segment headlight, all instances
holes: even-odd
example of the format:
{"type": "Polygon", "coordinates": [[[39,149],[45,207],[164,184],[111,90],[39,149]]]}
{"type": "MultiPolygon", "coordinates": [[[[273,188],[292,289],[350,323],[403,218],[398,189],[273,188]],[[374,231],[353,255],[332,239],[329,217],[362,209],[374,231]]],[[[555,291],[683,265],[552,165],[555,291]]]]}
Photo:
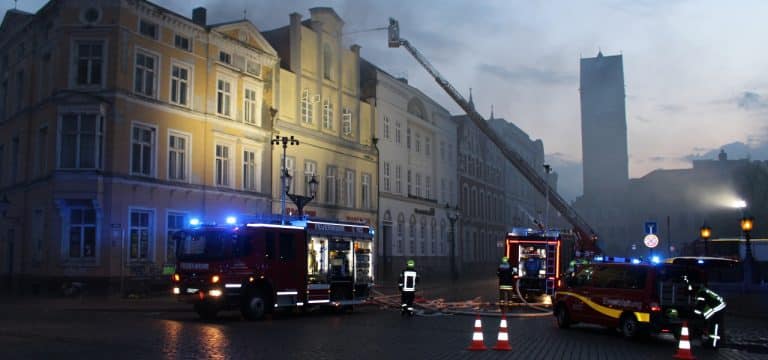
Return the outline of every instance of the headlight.
{"type": "Polygon", "coordinates": [[[222,291],[217,289],[214,289],[209,291],[209,295],[214,297],[218,297],[222,295],[222,291]]]}
{"type": "Polygon", "coordinates": [[[173,290],[173,294],[176,295],[180,294],[180,288],[178,287],[174,287],[173,290]]]}

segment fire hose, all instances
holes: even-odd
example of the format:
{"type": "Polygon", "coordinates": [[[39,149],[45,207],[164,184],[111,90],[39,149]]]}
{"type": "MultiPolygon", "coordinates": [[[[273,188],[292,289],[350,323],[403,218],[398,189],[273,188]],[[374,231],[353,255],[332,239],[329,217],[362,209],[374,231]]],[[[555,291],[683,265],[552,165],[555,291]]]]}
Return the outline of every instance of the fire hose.
{"type": "Polygon", "coordinates": [[[524,295],[523,297],[520,291],[520,279],[519,277],[516,281],[515,289],[516,293],[520,299],[524,304],[525,305],[533,309],[545,312],[551,313],[553,309],[549,309],[545,308],[536,306],[531,304],[526,301],[524,295]]]}

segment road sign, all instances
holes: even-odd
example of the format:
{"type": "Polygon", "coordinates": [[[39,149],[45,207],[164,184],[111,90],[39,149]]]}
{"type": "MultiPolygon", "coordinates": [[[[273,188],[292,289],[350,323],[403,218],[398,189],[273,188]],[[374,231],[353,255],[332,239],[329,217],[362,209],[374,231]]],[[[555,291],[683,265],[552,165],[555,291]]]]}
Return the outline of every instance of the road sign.
{"type": "Polygon", "coordinates": [[[659,243],[659,239],[657,235],[653,234],[647,234],[644,238],[644,244],[649,248],[655,248],[659,243]]]}
{"type": "Polygon", "coordinates": [[[645,225],[645,234],[657,234],[658,232],[657,222],[646,222],[645,225]]]}

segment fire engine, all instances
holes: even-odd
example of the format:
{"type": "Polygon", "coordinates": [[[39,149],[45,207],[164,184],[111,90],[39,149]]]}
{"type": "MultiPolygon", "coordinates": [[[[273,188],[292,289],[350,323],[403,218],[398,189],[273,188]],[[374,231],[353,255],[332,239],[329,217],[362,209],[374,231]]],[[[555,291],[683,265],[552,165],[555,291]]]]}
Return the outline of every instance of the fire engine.
{"type": "Polygon", "coordinates": [[[202,225],[178,232],[174,235],[177,246],[177,270],[172,279],[172,291],[179,301],[191,303],[198,314],[204,318],[214,318],[219,310],[239,309],[245,318],[255,320],[278,308],[305,309],[309,307],[330,306],[346,310],[367,300],[373,285],[372,250],[373,230],[370,226],[345,222],[316,220],[264,221],[249,222],[236,225],[234,219],[227,219],[228,226],[202,225]]]}
{"type": "Polygon", "coordinates": [[[509,261],[510,266],[516,269],[520,280],[518,289],[523,296],[534,295],[554,295],[557,282],[566,271],[569,263],[574,257],[576,238],[574,233],[551,230],[547,231],[540,231],[529,229],[514,228],[512,232],[508,233],[505,242],[505,253],[509,261]]]}

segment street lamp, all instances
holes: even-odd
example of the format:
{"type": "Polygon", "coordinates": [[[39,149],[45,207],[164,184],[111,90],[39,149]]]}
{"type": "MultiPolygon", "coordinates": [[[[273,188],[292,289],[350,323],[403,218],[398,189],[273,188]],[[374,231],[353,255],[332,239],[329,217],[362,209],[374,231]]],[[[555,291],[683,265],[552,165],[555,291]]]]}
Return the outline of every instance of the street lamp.
{"type": "Polygon", "coordinates": [[[312,177],[308,183],[309,189],[309,196],[305,196],[293,194],[290,193],[291,176],[286,170],[282,176],[286,179],[285,183],[287,184],[285,189],[285,193],[294,203],[297,207],[299,216],[303,216],[303,208],[316,197],[317,189],[319,183],[316,179],[315,175],[312,175],[312,177]]]}
{"type": "Polygon", "coordinates": [[[546,232],[549,226],[549,220],[548,216],[549,212],[549,175],[552,170],[551,166],[548,164],[544,164],[543,166],[545,170],[546,175],[545,180],[545,203],[546,201],[545,207],[544,230],[546,232]]]}
{"type": "Polygon", "coordinates": [[[744,216],[740,221],[740,225],[745,237],[746,242],[746,246],[744,264],[744,273],[745,281],[752,282],[752,272],[753,258],[751,244],[751,232],[753,229],[754,222],[754,218],[750,216],[744,216]]]}
{"type": "Polygon", "coordinates": [[[451,227],[451,235],[449,239],[450,245],[450,268],[451,272],[452,280],[457,280],[458,276],[456,266],[456,240],[455,224],[460,217],[460,214],[458,206],[451,208],[448,202],[445,207],[447,217],[450,223],[451,227]]]}
{"type": "Polygon", "coordinates": [[[292,135],[289,137],[276,135],[274,139],[270,140],[272,145],[282,145],[283,151],[281,178],[282,182],[281,187],[281,221],[284,226],[285,222],[286,200],[287,189],[286,188],[286,180],[289,180],[284,176],[288,173],[287,169],[286,154],[287,146],[292,145],[299,146],[299,141],[292,135]]]}
{"type": "Polygon", "coordinates": [[[708,241],[711,236],[711,228],[705,224],[700,228],[700,236],[703,240],[704,242],[704,256],[709,256],[708,247],[708,241]]]}

